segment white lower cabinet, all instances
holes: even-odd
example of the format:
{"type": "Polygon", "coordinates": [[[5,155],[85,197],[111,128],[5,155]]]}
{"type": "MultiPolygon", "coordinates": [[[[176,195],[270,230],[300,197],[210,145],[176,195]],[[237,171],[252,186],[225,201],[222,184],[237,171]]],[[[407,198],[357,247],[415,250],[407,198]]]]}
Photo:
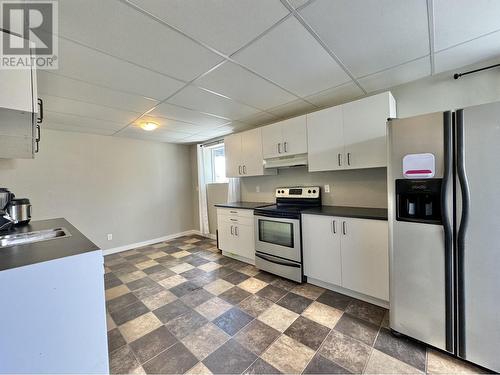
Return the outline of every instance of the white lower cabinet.
{"type": "Polygon", "coordinates": [[[304,272],[306,276],[317,280],[385,301],[389,300],[388,240],[388,226],[387,221],[303,214],[302,219],[302,229],[304,249],[304,272]]]}
{"type": "Polygon", "coordinates": [[[303,252],[304,274],[312,278],[336,285],[341,285],[342,281],[341,256],[341,239],[338,220],[330,217],[315,215],[302,215],[302,222],[303,244],[304,249],[303,252]]]}
{"type": "Polygon", "coordinates": [[[239,259],[253,264],[255,259],[254,225],[253,210],[237,210],[222,208],[217,208],[218,239],[219,247],[226,255],[230,256],[234,255],[239,259]]]}

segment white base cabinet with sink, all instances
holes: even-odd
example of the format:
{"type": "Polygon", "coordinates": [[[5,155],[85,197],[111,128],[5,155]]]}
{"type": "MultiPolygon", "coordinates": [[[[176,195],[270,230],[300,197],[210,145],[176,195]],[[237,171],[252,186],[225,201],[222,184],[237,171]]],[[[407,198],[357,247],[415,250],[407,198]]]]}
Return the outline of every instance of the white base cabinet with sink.
{"type": "Polygon", "coordinates": [[[345,293],[364,300],[381,305],[386,306],[389,299],[388,230],[387,221],[381,220],[363,219],[307,214],[302,214],[302,223],[304,273],[309,282],[345,293]]]}
{"type": "Polygon", "coordinates": [[[223,255],[231,257],[251,264],[255,264],[254,222],[253,210],[243,209],[217,208],[218,242],[220,251],[222,250],[223,255]]]}

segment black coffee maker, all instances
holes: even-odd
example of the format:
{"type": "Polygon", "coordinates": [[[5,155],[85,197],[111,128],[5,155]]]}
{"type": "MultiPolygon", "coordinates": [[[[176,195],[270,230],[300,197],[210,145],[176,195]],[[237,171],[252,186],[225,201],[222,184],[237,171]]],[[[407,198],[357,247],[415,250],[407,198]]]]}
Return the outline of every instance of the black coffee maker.
{"type": "Polygon", "coordinates": [[[14,194],[9,191],[8,189],[4,188],[0,188],[0,231],[7,231],[11,229],[14,223],[14,221],[9,214],[8,209],[10,202],[15,198],[14,194]]]}

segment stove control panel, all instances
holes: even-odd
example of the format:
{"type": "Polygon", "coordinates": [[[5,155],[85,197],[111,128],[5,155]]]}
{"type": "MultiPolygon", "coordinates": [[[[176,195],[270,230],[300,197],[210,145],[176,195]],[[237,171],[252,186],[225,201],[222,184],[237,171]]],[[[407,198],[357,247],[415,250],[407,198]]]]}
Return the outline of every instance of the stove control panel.
{"type": "Polygon", "coordinates": [[[301,186],[303,187],[281,187],[276,189],[275,197],[280,198],[320,198],[320,186],[305,186],[307,187],[301,186]]]}

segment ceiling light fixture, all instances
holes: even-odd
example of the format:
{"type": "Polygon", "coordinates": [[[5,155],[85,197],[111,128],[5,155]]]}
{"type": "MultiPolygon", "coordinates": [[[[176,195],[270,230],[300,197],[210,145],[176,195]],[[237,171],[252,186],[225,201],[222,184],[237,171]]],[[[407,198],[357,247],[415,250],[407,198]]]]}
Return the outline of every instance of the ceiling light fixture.
{"type": "Polygon", "coordinates": [[[158,128],[159,125],[157,123],[151,122],[146,122],[140,125],[140,126],[143,130],[148,131],[152,131],[158,128]]]}

